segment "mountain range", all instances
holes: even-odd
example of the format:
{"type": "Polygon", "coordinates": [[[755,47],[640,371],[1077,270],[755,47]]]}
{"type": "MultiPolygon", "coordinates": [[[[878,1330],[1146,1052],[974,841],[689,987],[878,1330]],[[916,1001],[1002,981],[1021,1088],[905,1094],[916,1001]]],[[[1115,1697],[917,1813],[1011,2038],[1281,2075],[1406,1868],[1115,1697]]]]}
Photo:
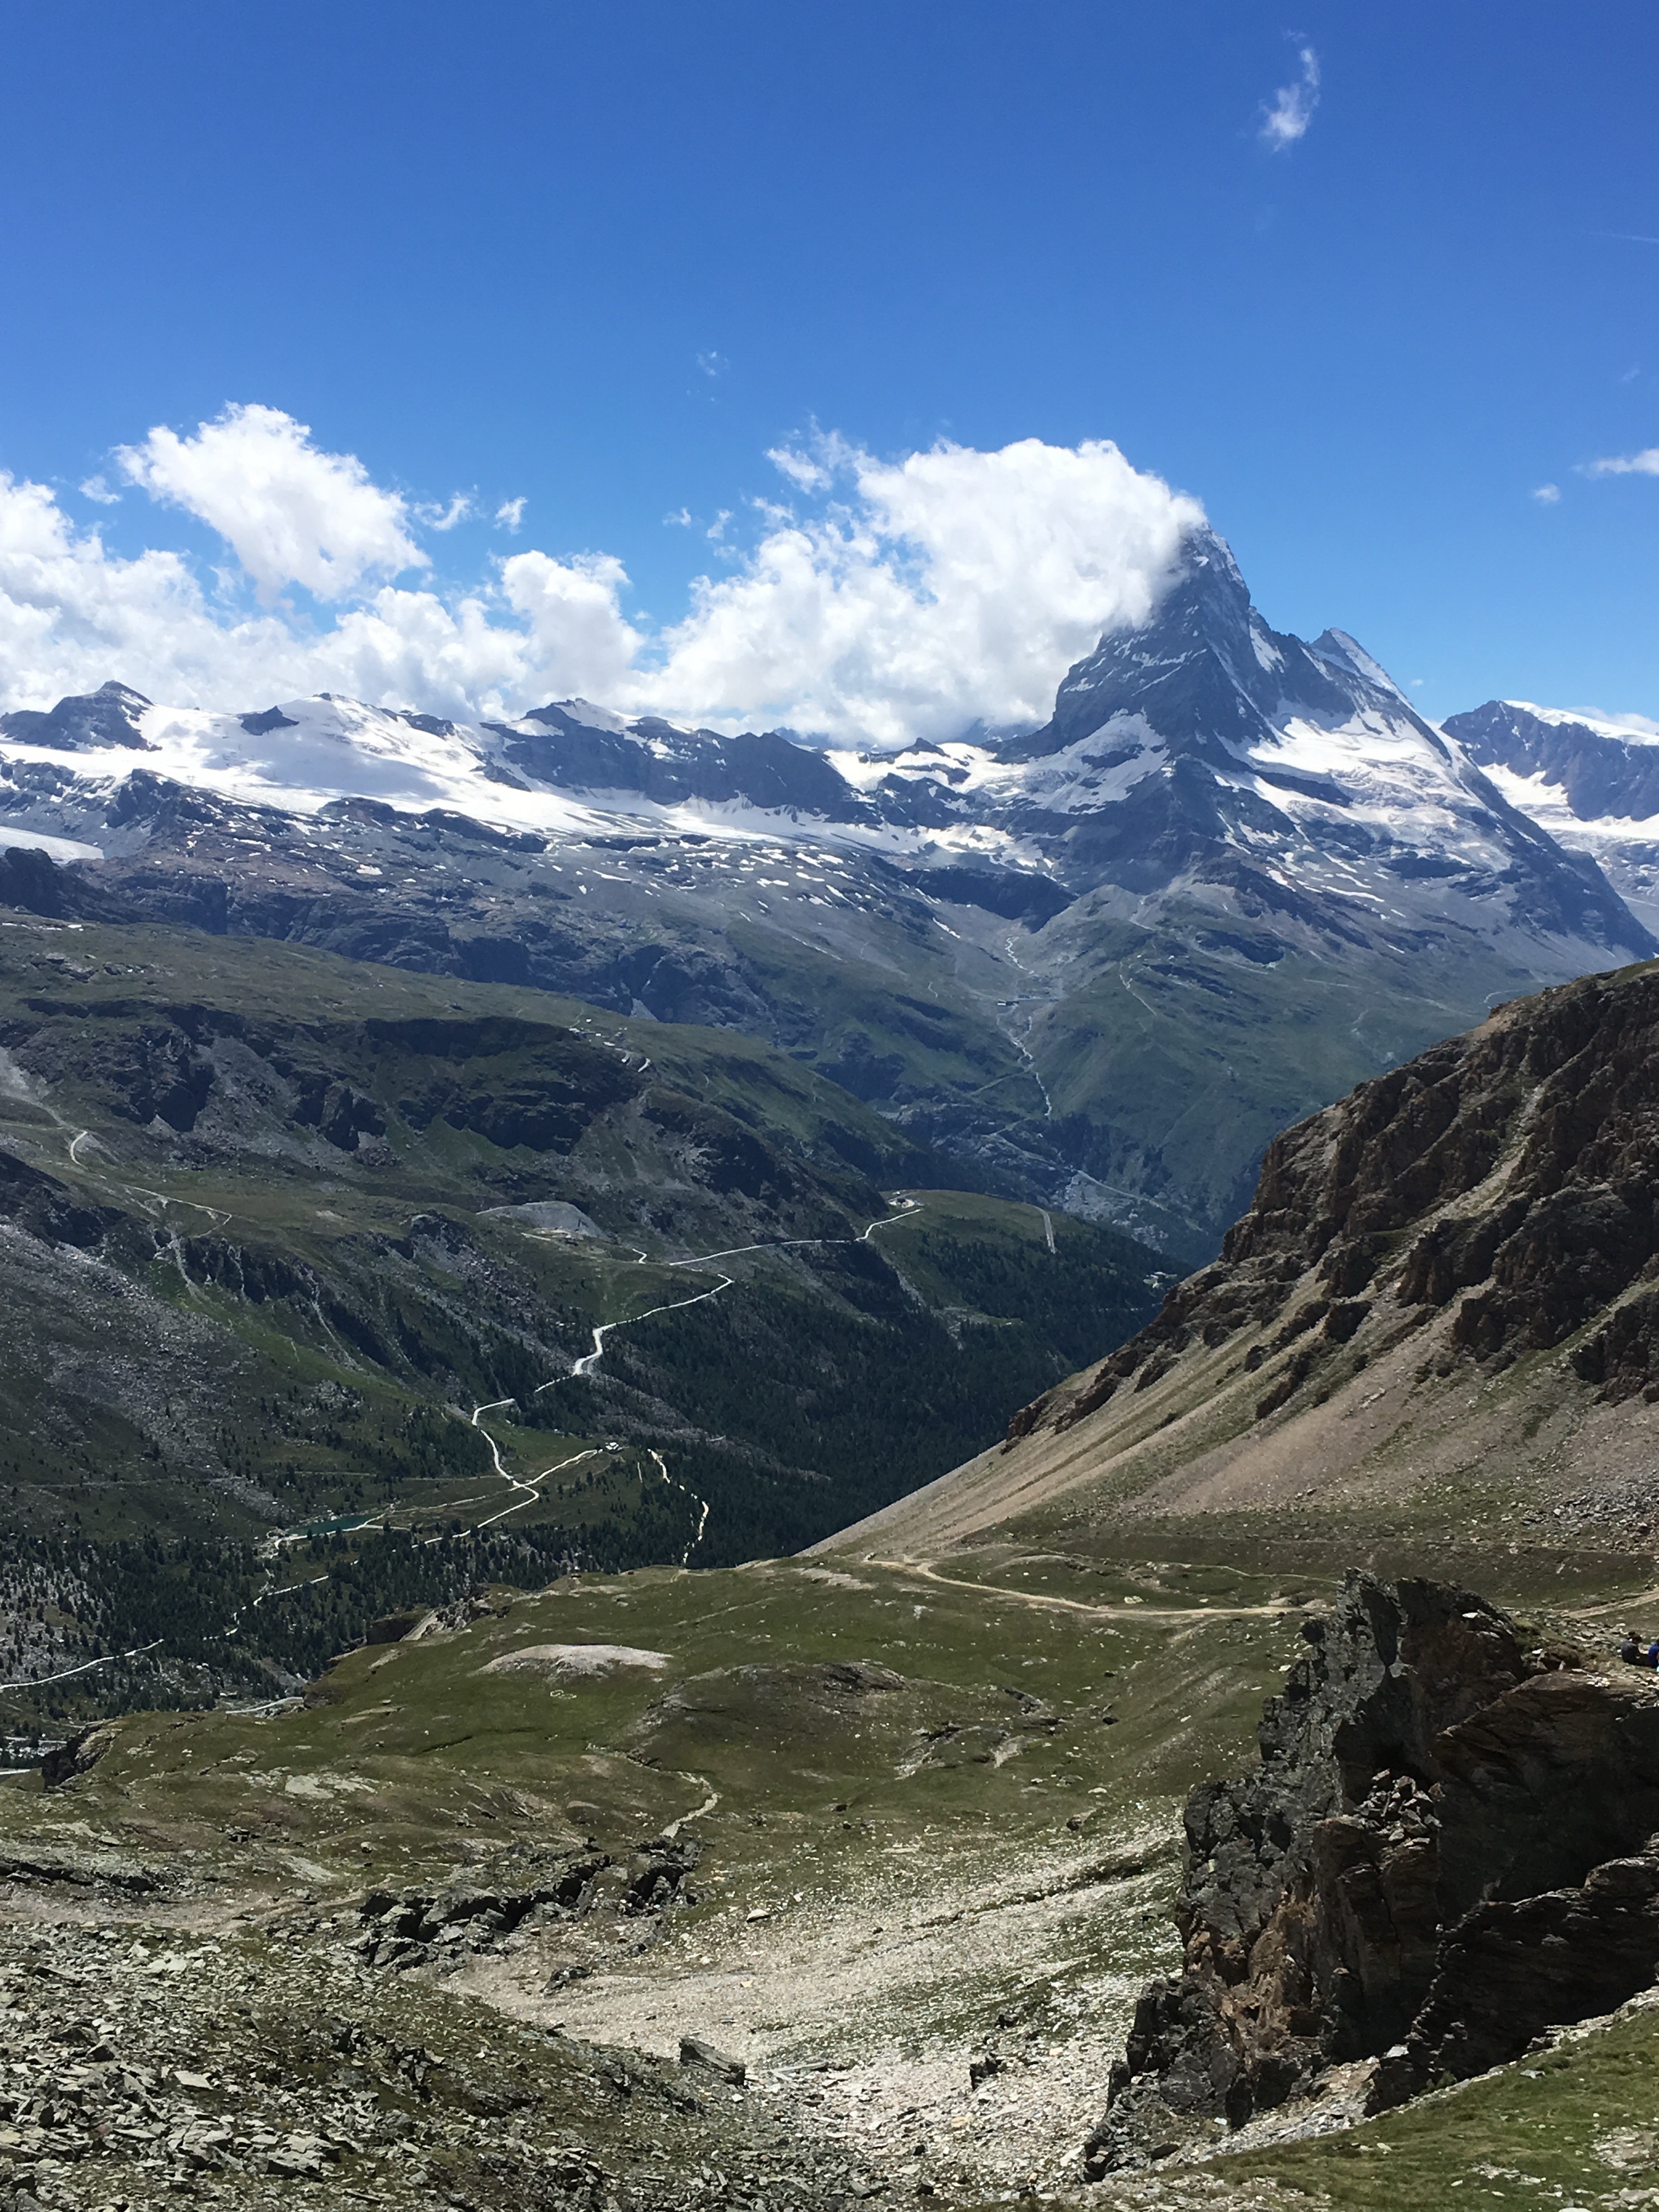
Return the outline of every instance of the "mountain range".
{"type": "Polygon", "coordinates": [[[1506,798],[1567,848],[1593,857],[1644,927],[1659,927],[1659,732],[1581,714],[1504,699],[1449,719],[1443,727],[1506,798]]]}
{"type": "Polygon", "coordinates": [[[1307,644],[1266,625],[1222,540],[1204,530],[1189,541],[1184,573],[1146,626],[1110,636],[1067,674],[1042,728],[890,751],[817,748],[779,730],[734,735],[619,717],[579,700],[469,725],[321,696],[233,715],[154,704],[119,685],[0,719],[0,896],[35,913],[85,921],[158,922],[300,944],[428,974],[563,992],[619,1015],[742,1030],[839,1085],[981,1189],[1115,1224],[1189,1263],[1208,1257],[1248,1199],[1261,1152],[1280,1127],[1525,989],[1646,955],[1655,942],[1595,856],[1637,895],[1636,878],[1604,837],[1555,836],[1522,805],[1532,786],[1478,733],[1430,725],[1358,645],[1335,629],[1307,644]]]}

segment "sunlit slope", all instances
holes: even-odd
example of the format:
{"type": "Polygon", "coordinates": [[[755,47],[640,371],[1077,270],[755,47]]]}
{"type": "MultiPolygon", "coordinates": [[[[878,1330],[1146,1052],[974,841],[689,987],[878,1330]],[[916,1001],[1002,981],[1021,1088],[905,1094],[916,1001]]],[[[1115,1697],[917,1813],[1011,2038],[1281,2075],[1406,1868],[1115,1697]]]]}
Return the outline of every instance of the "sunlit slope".
{"type": "Polygon", "coordinates": [[[1512,1003],[1484,1024],[1289,1131],[1270,1148],[1253,1208],[1231,1233],[1221,1261],[1180,1285],[1140,1337],[1023,1412],[1006,1441],[836,1540],[848,1547],[925,1556],[994,1531],[1075,1545],[1165,1542],[1242,1556],[1394,1561],[1468,1556],[1501,1560],[1636,1562],[1650,1557],[1659,1519],[1647,1469],[1659,1442],[1652,1188],[1659,1162],[1659,972],[1646,965],[1512,1003]]]}
{"type": "MultiPolygon", "coordinates": [[[[746,2061],[755,2096],[785,2098],[802,2152],[837,2143],[956,2206],[980,2205],[1028,2182],[1066,2192],[1141,1985],[1175,1956],[1166,1911],[1179,1872],[1180,1802],[1191,1784],[1252,1763],[1254,1723],[1328,1586],[1172,1558],[1109,1560],[1004,1544],[960,1550],[937,1564],[766,1562],[736,1570],[566,1577],[540,1594],[495,1593],[471,1621],[343,1656],[299,1705],[255,1712],[132,1716],[88,1747],[96,1763],[64,1785],[0,1791],[0,1854],[14,1863],[149,1870],[161,1887],[111,1908],[125,1926],[154,1918],[150,1953],[223,1921],[262,1975],[255,2003],[275,2021],[322,1958],[356,1967],[366,1895],[512,1896],[580,1869],[588,1904],[418,1956],[347,1993],[360,2012],[395,1986],[433,2050],[495,2051],[500,2019],[673,2057],[681,2035],[701,2035],[746,2061]],[[683,1899],[647,1914],[634,1899],[649,1867],[673,1861],[683,1899]],[[1000,2070],[969,2075],[988,2051],[1000,2070]]],[[[1248,2143],[1222,2165],[1103,2184],[1089,2201],[1174,2204],[1195,2185],[1269,2205],[1275,2185],[1335,2206],[1433,2205],[1436,2178],[1481,2185],[1494,2162],[1553,2183],[1646,2175],[1639,2141],[1654,2053],[1650,2014],[1366,2127],[1318,2142],[1248,2143]]],[[[701,2140],[716,2155],[724,2100],[706,2097],[701,2140]]],[[[611,2140],[604,2116],[576,2122],[586,2141],[611,2140]]]]}

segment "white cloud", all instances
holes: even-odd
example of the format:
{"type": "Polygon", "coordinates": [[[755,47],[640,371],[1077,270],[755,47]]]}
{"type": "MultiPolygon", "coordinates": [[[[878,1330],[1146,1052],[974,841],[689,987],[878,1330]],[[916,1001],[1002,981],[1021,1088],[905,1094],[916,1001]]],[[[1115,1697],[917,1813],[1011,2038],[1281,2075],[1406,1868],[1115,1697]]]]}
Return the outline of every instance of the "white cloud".
{"type": "Polygon", "coordinates": [[[609,555],[580,556],[563,563],[542,552],[531,550],[511,557],[501,567],[502,590],[511,607],[530,627],[529,663],[544,695],[591,696],[604,701],[620,695],[645,639],[622,615],[620,599],[629,580],[622,562],[609,555]]]}
{"type": "Polygon", "coordinates": [[[1592,477],[1637,474],[1659,477],[1659,447],[1654,447],[1629,455],[1600,458],[1585,465],[1581,472],[1592,477]]]}
{"type": "Polygon", "coordinates": [[[804,517],[772,510],[765,533],[734,576],[696,583],[691,612],[663,637],[656,665],[635,672],[617,703],[720,725],[766,719],[817,732],[884,743],[951,736],[977,718],[995,724],[1038,721],[1049,712],[1059,677],[1108,629],[1142,623],[1178,569],[1183,535],[1204,520],[1198,503],[1133,468],[1109,441],[1058,448],[1031,438],[991,453],[945,445],[889,464],[830,437],[772,456],[795,485],[820,494],[818,511],[804,517]]]}
{"type": "Polygon", "coordinates": [[[412,511],[422,525],[436,532],[446,532],[470,517],[473,510],[472,500],[466,495],[458,493],[453,495],[447,507],[435,504],[418,506],[412,511]]]}
{"type": "Polygon", "coordinates": [[[1659,721],[1638,713],[1610,711],[1601,708],[1579,706],[1564,710],[1566,714],[1581,715],[1589,722],[1607,725],[1644,737],[1659,738],[1659,721]]]}
{"type": "Polygon", "coordinates": [[[264,605],[270,605],[286,586],[297,583],[323,600],[350,598],[367,580],[428,565],[428,557],[407,533],[408,508],[401,497],[374,484],[356,456],[325,453],[312,443],[309,428],[280,410],[259,405],[233,405],[185,440],[166,427],[154,428],[140,447],[118,448],[117,461],[131,483],[204,521],[228,543],[264,605]]]}
{"type": "Polygon", "coordinates": [[[527,502],[526,497],[521,495],[501,502],[497,509],[494,519],[497,526],[503,526],[510,532],[516,533],[522,525],[523,516],[527,502]]]}
{"type": "Polygon", "coordinates": [[[730,362],[717,351],[711,350],[697,353],[696,363],[703,374],[712,380],[717,380],[729,369],[730,362]]]}
{"type": "Polygon", "coordinates": [[[1530,496],[1540,504],[1549,506],[1559,503],[1561,496],[1559,486],[1553,483],[1547,483],[1535,488],[1530,496]]]}
{"type": "Polygon", "coordinates": [[[459,715],[528,704],[556,672],[570,690],[590,690],[612,679],[630,654],[629,636],[600,580],[603,623],[592,621],[593,576],[579,563],[564,572],[573,613],[563,641],[550,632],[559,595],[560,564],[533,556],[549,572],[521,611],[533,617],[522,627],[502,622],[500,592],[464,594],[450,605],[431,592],[381,588],[319,629],[283,611],[238,617],[214,604],[178,553],[150,550],[129,561],[110,553],[95,531],[77,533],[47,488],[0,474],[0,699],[7,705],[41,705],[116,678],[164,703],[230,708],[326,690],[378,702],[412,705],[459,715]],[[580,649],[598,629],[602,648],[584,664],[580,649]]]}
{"type": "Polygon", "coordinates": [[[78,488],[83,496],[100,505],[110,506],[120,503],[121,494],[112,489],[101,475],[94,475],[82,482],[78,488]]]}
{"type": "Polygon", "coordinates": [[[1107,630],[1143,622],[1179,568],[1184,536],[1204,520],[1198,503],[1133,468],[1109,442],[1059,447],[1029,439],[991,453],[945,445],[890,462],[823,434],[775,455],[795,504],[749,501],[747,532],[722,517],[730,573],[696,580],[685,617],[655,635],[625,612],[628,574],[615,556],[523,550],[497,562],[470,589],[402,588],[384,574],[422,558],[408,532],[419,514],[373,483],[355,458],[319,452],[303,427],[270,410],[233,409],[187,439],[158,432],[122,459],[131,478],[159,499],[211,520],[240,563],[205,580],[181,553],[156,549],[125,559],[69,518],[49,488],[0,475],[0,703],[40,705],[115,677],[165,703],[234,708],[321,690],[458,715],[515,711],[568,694],[727,727],[777,722],[846,740],[951,737],[974,721],[1031,723],[1048,714],[1060,676],[1107,630]],[[276,583],[315,580],[343,601],[333,611],[270,602],[276,583]],[[240,598],[249,578],[267,594],[257,611],[240,598]],[[251,456],[250,478],[237,479],[236,455],[251,456]]]}
{"type": "Polygon", "coordinates": [[[1259,137],[1272,151],[1285,151],[1304,137],[1319,101],[1321,78],[1319,61],[1314,47],[1304,44],[1298,51],[1299,75],[1292,82],[1279,88],[1271,106],[1264,106],[1259,137]]]}

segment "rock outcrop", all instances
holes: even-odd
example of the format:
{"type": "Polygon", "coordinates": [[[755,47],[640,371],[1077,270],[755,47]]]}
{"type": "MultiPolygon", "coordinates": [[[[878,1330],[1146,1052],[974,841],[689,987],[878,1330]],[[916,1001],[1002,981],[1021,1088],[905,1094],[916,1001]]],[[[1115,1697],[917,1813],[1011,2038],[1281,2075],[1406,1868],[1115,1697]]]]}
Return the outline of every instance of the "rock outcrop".
{"type": "Polygon", "coordinates": [[[1176,1911],[1186,1952],[1182,1972],[1143,1992],[1107,2113],[1085,2148],[1090,2178],[1158,2155],[1202,2122],[1237,2124],[1311,2086],[1331,2066],[1372,2057],[1372,2110],[1517,2056],[1542,2028],[1606,2012],[1649,1984],[1659,1966],[1659,1680],[1636,1668],[1607,1671],[1569,1646],[1526,1650],[1514,1623],[1471,1593],[1426,1581],[1389,1585],[1355,1573],[1329,1619],[1307,1621],[1310,1650],[1264,1712],[1259,1772],[1196,1788],[1186,1808],[1188,1864],[1176,1911]]]}

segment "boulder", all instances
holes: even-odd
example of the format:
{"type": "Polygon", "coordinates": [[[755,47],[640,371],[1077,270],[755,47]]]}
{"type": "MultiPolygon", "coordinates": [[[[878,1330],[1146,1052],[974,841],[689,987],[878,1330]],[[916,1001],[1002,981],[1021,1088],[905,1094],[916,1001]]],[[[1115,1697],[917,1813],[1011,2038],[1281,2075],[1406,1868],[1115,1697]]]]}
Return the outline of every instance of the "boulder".
{"type": "Polygon", "coordinates": [[[681,2066],[697,2066],[713,2073],[733,2085],[741,2085],[746,2078],[746,2068],[744,2061],[724,2052],[704,2039],[688,2035],[680,2039],[679,2056],[681,2066]]]}

